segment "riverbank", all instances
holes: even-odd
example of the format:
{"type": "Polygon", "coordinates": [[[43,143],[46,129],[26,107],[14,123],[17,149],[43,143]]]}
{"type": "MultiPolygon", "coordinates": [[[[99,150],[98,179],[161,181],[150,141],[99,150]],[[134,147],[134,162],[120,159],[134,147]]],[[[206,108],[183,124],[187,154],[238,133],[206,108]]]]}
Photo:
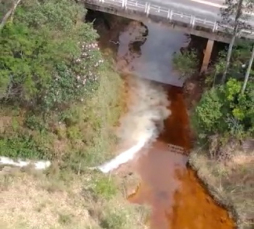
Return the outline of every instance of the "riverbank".
{"type": "MultiPolygon", "coordinates": [[[[150,228],[167,228],[169,227],[173,229],[186,228],[196,229],[201,228],[209,228],[232,229],[234,224],[225,209],[218,206],[209,195],[205,188],[201,185],[195,174],[191,169],[186,167],[187,156],[181,154],[190,150],[191,144],[189,137],[189,124],[184,102],[184,91],[180,88],[163,85],[168,93],[168,99],[170,103],[169,109],[172,113],[168,119],[164,122],[165,128],[161,134],[158,141],[154,142],[149,149],[143,149],[141,155],[135,160],[121,167],[118,171],[131,179],[132,176],[138,174],[141,178],[140,183],[136,189],[138,179],[132,179],[134,182],[132,188],[133,192],[129,197],[129,201],[140,204],[147,204],[151,205],[150,228]],[[171,144],[176,147],[168,148],[166,144],[171,144]]],[[[153,71],[147,71],[147,63],[150,55],[156,56],[162,54],[161,49],[150,51],[139,35],[143,26],[141,23],[107,15],[100,16],[101,12],[96,12],[98,19],[96,28],[101,36],[101,43],[106,50],[111,49],[115,54],[118,68],[122,72],[133,73],[135,67],[140,77],[147,78],[152,75],[153,71]],[[130,35],[135,36],[142,42],[137,42],[134,51],[131,39],[121,40],[123,34],[128,35],[128,31],[130,35]],[[122,50],[129,48],[129,52],[121,58],[122,50]],[[105,20],[108,19],[107,23],[111,29],[105,30],[105,20]],[[134,65],[143,58],[143,62],[138,65],[134,65]],[[104,40],[104,32],[107,36],[104,40]]],[[[202,93],[203,79],[198,78],[199,83],[194,85],[190,82],[185,89],[191,92],[190,96],[185,96],[185,99],[189,98],[188,108],[196,105],[190,101],[198,101],[202,93]]],[[[169,49],[175,49],[175,40],[178,40],[181,35],[174,37],[174,30],[169,34],[166,28],[158,26],[157,30],[170,44],[162,43],[162,47],[169,49]]],[[[203,53],[202,47],[206,45],[200,46],[202,39],[197,39],[199,55],[203,53]]],[[[153,62],[154,69],[160,69],[156,58],[153,62]]],[[[153,33],[148,30],[149,35],[148,39],[156,40],[153,33]]],[[[166,77],[171,77],[173,73],[168,67],[166,77]]],[[[159,76],[162,72],[157,70],[154,80],[158,80],[159,76]]],[[[97,20],[96,17],[91,15],[90,21],[97,20]]],[[[164,58],[168,61],[171,59],[166,57],[164,58]]]]}
{"type": "Polygon", "coordinates": [[[221,229],[233,229],[234,222],[229,218],[226,210],[217,205],[208,193],[194,173],[186,164],[188,160],[188,153],[191,146],[190,139],[188,117],[186,110],[183,93],[181,88],[166,86],[168,93],[168,98],[171,102],[169,108],[172,112],[170,116],[165,122],[164,130],[161,134],[157,141],[152,144],[150,148],[144,151],[136,163],[134,171],[141,175],[141,181],[135,193],[129,197],[131,202],[142,204],[147,203],[152,207],[151,211],[150,224],[151,228],[166,228],[177,229],[181,228],[198,229],[212,229],[216,228],[221,229]],[[169,147],[168,144],[172,144],[173,146],[177,146],[177,150],[173,147],[169,147]]]}
{"type": "MultiPolygon", "coordinates": [[[[115,73],[112,68],[101,72],[101,79],[99,88],[94,93],[89,101],[85,103],[79,102],[73,105],[69,111],[69,118],[75,118],[75,124],[68,126],[64,123],[53,123],[58,131],[47,131],[31,130],[25,126],[26,117],[24,110],[0,109],[1,139],[0,143],[2,153],[6,145],[14,150],[26,150],[26,142],[19,139],[4,144],[3,135],[14,136],[14,130],[17,134],[25,133],[31,137],[31,141],[39,144],[40,148],[47,148],[50,153],[54,152],[54,156],[51,160],[53,165],[46,173],[35,171],[29,168],[22,169],[5,166],[1,168],[0,175],[1,206],[0,211],[1,216],[0,227],[5,229],[54,228],[90,228],[127,229],[131,228],[140,229],[146,228],[144,224],[147,212],[143,207],[130,205],[126,199],[126,191],[129,186],[128,179],[123,180],[116,176],[108,177],[94,171],[90,171],[85,168],[90,165],[96,165],[112,157],[117,142],[112,130],[118,125],[119,117],[124,110],[124,87],[123,82],[119,75],[115,73]],[[18,144],[24,146],[18,149],[18,144]]],[[[33,116],[34,120],[38,121],[40,117],[33,116]]]]}
{"type": "Polygon", "coordinates": [[[51,162],[50,168],[45,171],[35,171],[32,167],[20,168],[8,165],[0,165],[0,228],[7,229],[29,229],[33,228],[44,229],[84,229],[127,229],[131,228],[140,229],[147,228],[144,224],[147,212],[146,208],[129,204],[126,198],[126,190],[129,186],[129,179],[123,180],[114,175],[108,176],[86,169],[91,166],[95,166],[113,157],[118,141],[115,131],[119,124],[119,120],[126,108],[125,83],[115,69],[115,65],[110,55],[105,56],[98,46],[97,38],[98,34],[93,30],[92,25],[84,22],[85,9],[74,1],[65,0],[61,1],[50,0],[39,4],[35,1],[24,1],[20,2],[12,19],[1,31],[0,41],[1,64],[5,68],[0,68],[0,99],[1,104],[0,115],[0,155],[14,159],[47,160],[51,162]],[[15,54],[11,51],[15,45],[15,54]]]}
{"type": "Polygon", "coordinates": [[[189,163],[192,168],[196,171],[197,175],[204,184],[207,189],[219,205],[225,207],[229,212],[237,224],[237,228],[242,229],[254,229],[253,219],[254,199],[253,179],[254,181],[254,171],[253,167],[254,159],[240,162],[240,161],[226,165],[222,163],[209,159],[209,157],[205,151],[201,149],[194,149],[190,154],[189,163]]]}
{"type": "MultiPolygon", "coordinates": [[[[188,163],[193,170],[195,171],[197,176],[214,199],[219,205],[227,209],[239,229],[254,229],[254,223],[253,211],[254,207],[254,171],[253,167],[254,161],[254,145],[253,141],[245,141],[245,149],[238,144],[228,145],[226,150],[230,152],[234,156],[227,161],[219,161],[211,158],[207,149],[195,147],[195,141],[193,136],[194,146],[190,153],[188,163]]],[[[191,115],[191,111],[195,108],[202,95],[205,84],[204,82],[205,78],[201,76],[197,77],[193,76],[192,78],[188,79],[185,85],[185,101],[187,105],[189,116],[191,115]]]]}

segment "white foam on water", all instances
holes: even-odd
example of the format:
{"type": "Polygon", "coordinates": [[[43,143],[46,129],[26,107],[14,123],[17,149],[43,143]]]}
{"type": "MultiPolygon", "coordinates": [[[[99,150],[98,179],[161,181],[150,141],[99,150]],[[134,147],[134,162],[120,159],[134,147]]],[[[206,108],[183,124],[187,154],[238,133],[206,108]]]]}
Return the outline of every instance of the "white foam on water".
{"type": "Polygon", "coordinates": [[[97,167],[101,172],[106,173],[118,168],[121,165],[133,159],[134,159],[135,155],[145,146],[148,140],[149,139],[144,139],[129,149],[123,152],[122,153],[111,160],[97,167]]]}
{"type": "Polygon", "coordinates": [[[159,134],[163,129],[163,123],[166,118],[170,115],[170,111],[168,110],[169,102],[167,98],[167,94],[163,87],[154,82],[147,80],[133,77],[130,81],[129,87],[131,98],[131,104],[127,113],[121,121],[121,124],[117,134],[121,142],[125,144],[132,145],[132,147],[126,150],[111,160],[99,166],[92,168],[97,169],[104,173],[108,173],[138,156],[141,149],[157,138],[159,134]]]}

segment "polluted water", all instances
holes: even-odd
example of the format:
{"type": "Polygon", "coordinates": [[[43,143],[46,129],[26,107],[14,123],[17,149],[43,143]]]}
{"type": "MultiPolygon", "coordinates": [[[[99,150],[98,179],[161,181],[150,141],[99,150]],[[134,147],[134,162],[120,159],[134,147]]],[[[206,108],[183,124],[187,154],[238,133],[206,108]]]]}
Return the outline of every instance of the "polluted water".
{"type": "Polygon", "coordinates": [[[120,154],[113,159],[97,167],[95,167],[104,173],[107,173],[117,168],[121,165],[133,159],[143,147],[149,147],[157,138],[163,129],[164,122],[170,114],[169,105],[169,101],[167,97],[167,93],[159,83],[164,83],[179,86],[183,85],[184,79],[179,77],[179,74],[172,71],[173,68],[171,64],[172,54],[181,47],[182,44],[188,40],[184,34],[179,33],[169,36],[170,30],[164,30],[164,33],[160,33],[160,28],[151,23],[146,24],[138,22],[132,21],[119,35],[117,58],[117,68],[122,72],[132,75],[128,81],[130,81],[129,93],[131,96],[131,105],[128,112],[121,121],[120,129],[118,136],[122,142],[127,142],[132,144],[133,146],[120,154]],[[171,48],[165,53],[165,45],[171,48]],[[168,72],[172,72],[171,77],[168,76],[168,72]],[[156,36],[156,42],[152,37],[156,36]],[[154,55],[155,52],[159,55],[154,55]]]}
{"type": "Polygon", "coordinates": [[[120,143],[128,145],[117,157],[95,168],[105,173],[111,172],[127,162],[131,167],[132,171],[140,176],[140,183],[134,192],[127,199],[132,203],[150,206],[151,212],[148,223],[150,229],[234,229],[234,222],[229,217],[228,212],[216,204],[197,178],[195,174],[187,165],[188,157],[187,153],[192,148],[189,133],[189,124],[182,87],[185,81],[173,67],[172,59],[174,53],[179,51],[181,47],[185,46],[189,38],[184,34],[156,24],[130,21],[119,28],[119,36],[117,41],[114,35],[114,40],[117,44],[116,61],[116,67],[125,76],[127,81],[131,82],[128,88],[130,97],[126,114],[122,117],[117,135],[121,139],[120,143]]]}
{"type": "Polygon", "coordinates": [[[113,159],[97,167],[101,171],[104,173],[107,173],[117,168],[122,164],[127,162],[133,159],[137,154],[144,146],[148,146],[157,139],[160,133],[163,129],[164,121],[170,114],[170,112],[168,108],[169,104],[166,93],[163,88],[156,83],[148,80],[137,77],[133,77],[130,80],[130,85],[129,89],[132,97],[131,100],[131,105],[128,112],[120,121],[120,127],[118,131],[118,136],[121,142],[128,143],[128,145],[133,145],[133,146],[120,154],[113,159]]]}

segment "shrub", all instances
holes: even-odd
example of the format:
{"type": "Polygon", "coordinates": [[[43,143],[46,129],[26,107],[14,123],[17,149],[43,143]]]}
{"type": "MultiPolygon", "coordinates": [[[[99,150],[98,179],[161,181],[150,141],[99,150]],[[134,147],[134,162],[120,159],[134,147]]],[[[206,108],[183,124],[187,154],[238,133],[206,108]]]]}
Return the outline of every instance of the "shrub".
{"type": "Polygon", "coordinates": [[[218,95],[218,91],[215,89],[213,89],[210,91],[205,92],[203,96],[195,110],[194,119],[194,124],[201,134],[205,134],[212,133],[216,132],[221,126],[220,125],[220,120],[223,116],[222,111],[221,109],[223,105],[220,96],[218,95]]]}
{"type": "Polygon", "coordinates": [[[114,197],[117,193],[117,188],[116,184],[115,184],[113,179],[109,177],[104,177],[98,177],[94,182],[93,192],[98,196],[100,196],[105,199],[108,200],[114,197]]]}
{"type": "Polygon", "coordinates": [[[206,138],[211,135],[215,134],[230,135],[235,137],[240,138],[248,136],[253,136],[254,118],[254,108],[253,106],[254,102],[253,95],[254,83],[252,82],[249,83],[245,94],[240,94],[242,82],[232,78],[224,85],[220,86],[211,89],[203,94],[203,95],[193,114],[193,123],[195,128],[199,134],[199,138],[206,138]]]}
{"type": "Polygon", "coordinates": [[[24,125],[31,130],[36,130],[41,132],[42,131],[46,129],[47,128],[46,126],[46,122],[45,124],[40,116],[37,116],[33,114],[28,113],[28,114],[25,121],[24,125]]]}
{"type": "Polygon", "coordinates": [[[49,153],[47,148],[36,143],[33,139],[31,135],[16,135],[18,136],[8,137],[0,137],[0,149],[1,155],[10,157],[15,158],[21,158],[26,159],[24,158],[35,159],[39,158],[41,159],[45,159],[49,157],[49,153]]]}
{"type": "Polygon", "coordinates": [[[183,77],[189,77],[194,74],[197,70],[199,61],[198,60],[196,52],[192,51],[185,51],[182,53],[175,53],[173,59],[173,65],[176,70],[180,72],[182,78],[183,77]]]}

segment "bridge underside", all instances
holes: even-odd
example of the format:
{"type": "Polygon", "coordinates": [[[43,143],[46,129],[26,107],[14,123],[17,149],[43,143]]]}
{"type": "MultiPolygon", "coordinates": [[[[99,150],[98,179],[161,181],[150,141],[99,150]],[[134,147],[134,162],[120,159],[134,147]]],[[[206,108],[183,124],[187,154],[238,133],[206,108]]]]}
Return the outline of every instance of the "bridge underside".
{"type": "Polygon", "coordinates": [[[220,33],[213,33],[209,30],[206,31],[203,27],[198,27],[192,28],[185,24],[177,21],[170,21],[164,18],[154,15],[149,15],[149,17],[148,17],[143,13],[130,10],[118,10],[114,9],[114,8],[101,6],[87,3],[85,3],[85,7],[88,9],[99,11],[107,13],[112,14],[131,19],[144,22],[154,22],[160,24],[166,25],[167,27],[172,28],[175,30],[181,31],[185,33],[194,35],[206,38],[212,40],[225,43],[230,43],[230,36],[229,38],[226,34],[220,33]]]}

